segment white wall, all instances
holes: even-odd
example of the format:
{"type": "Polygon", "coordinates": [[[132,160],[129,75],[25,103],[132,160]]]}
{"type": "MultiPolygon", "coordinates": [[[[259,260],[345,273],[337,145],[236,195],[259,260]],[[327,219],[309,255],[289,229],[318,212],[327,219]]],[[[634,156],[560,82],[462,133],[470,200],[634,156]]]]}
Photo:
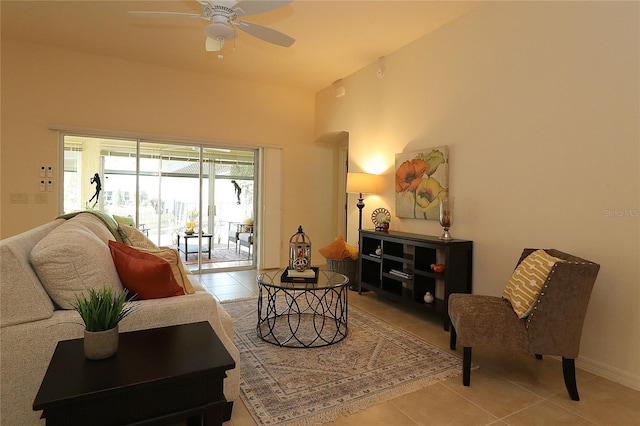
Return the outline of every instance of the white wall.
{"type": "MultiPolygon", "coordinates": [[[[337,99],[330,87],[316,95],[316,135],[342,131],[349,132],[351,169],[384,173],[383,194],[366,197],[365,218],[378,206],[394,210],[394,154],[447,144],[450,151],[450,189],[456,200],[453,235],[474,241],[474,293],[500,295],[523,247],[553,247],[602,264],[585,321],[579,366],[640,389],[640,272],[640,213],[639,3],[631,2],[490,2],[398,51],[386,56],[385,78],[376,78],[377,63],[345,78],[346,96],[337,99]]],[[[441,232],[438,222],[393,218],[390,229],[435,235],[441,232]]],[[[350,243],[355,243],[357,212],[350,212],[350,243]]]]}
{"type": "MultiPolygon", "coordinates": [[[[57,176],[60,170],[57,133],[48,129],[53,125],[147,134],[231,144],[282,147],[282,194],[283,202],[280,238],[265,241],[265,250],[280,250],[282,259],[287,259],[288,240],[301,223],[318,248],[328,244],[336,236],[324,230],[333,229],[333,218],[318,212],[318,204],[329,210],[336,208],[331,183],[324,178],[333,168],[335,147],[316,143],[313,136],[314,93],[227,79],[143,64],[2,39],[2,82],[1,236],[5,238],[53,219],[59,214],[59,178],[55,179],[54,193],[48,193],[47,204],[37,204],[34,199],[39,193],[39,165],[52,165],[57,176]],[[11,203],[11,194],[27,194],[27,204],[11,203]]],[[[324,260],[318,255],[313,261],[321,264],[324,260]]]]}

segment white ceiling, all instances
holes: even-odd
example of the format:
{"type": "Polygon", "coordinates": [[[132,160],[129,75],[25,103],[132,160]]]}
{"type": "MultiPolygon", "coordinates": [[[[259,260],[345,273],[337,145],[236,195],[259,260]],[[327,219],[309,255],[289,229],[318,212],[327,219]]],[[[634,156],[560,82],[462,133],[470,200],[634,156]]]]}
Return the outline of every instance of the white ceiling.
{"type": "Polygon", "coordinates": [[[113,0],[60,1],[0,0],[2,39],[15,39],[187,70],[316,92],[331,85],[333,81],[347,76],[480,5],[479,1],[463,1],[297,0],[284,7],[260,15],[244,16],[243,20],[255,22],[278,30],[296,39],[292,47],[287,48],[271,45],[240,31],[235,42],[227,42],[221,52],[224,57],[220,60],[217,53],[204,51],[204,21],[180,17],[143,17],[131,15],[128,11],[141,10],[201,13],[197,0],[135,1],[113,0]]]}

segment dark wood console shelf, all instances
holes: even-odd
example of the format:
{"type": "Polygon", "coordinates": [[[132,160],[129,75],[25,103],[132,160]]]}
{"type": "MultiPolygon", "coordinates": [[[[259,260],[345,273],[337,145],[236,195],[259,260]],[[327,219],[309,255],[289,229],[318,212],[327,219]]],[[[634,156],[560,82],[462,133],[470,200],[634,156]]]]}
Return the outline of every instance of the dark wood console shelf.
{"type": "Polygon", "coordinates": [[[472,269],[473,241],[456,239],[449,241],[441,241],[438,237],[394,231],[385,232],[370,230],[361,230],[359,236],[360,254],[358,264],[358,281],[360,293],[364,289],[373,291],[398,302],[441,315],[443,319],[444,330],[449,330],[448,299],[451,293],[472,293],[472,269]],[[444,272],[436,273],[431,268],[431,264],[446,264],[444,272]],[[432,303],[426,303],[423,296],[429,291],[435,298],[432,303]],[[406,277],[391,273],[392,270],[407,273],[406,277]],[[381,248],[381,255],[376,254],[377,248],[381,248]]]}

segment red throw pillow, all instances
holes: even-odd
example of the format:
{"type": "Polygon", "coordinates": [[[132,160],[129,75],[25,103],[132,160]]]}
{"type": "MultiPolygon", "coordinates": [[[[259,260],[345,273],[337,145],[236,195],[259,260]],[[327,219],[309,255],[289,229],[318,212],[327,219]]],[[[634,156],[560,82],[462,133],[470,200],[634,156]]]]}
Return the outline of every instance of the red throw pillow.
{"type": "Polygon", "coordinates": [[[184,291],[174,277],[170,264],[165,260],[153,255],[141,252],[136,249],[125,244],[109,240],[109,246],[116,269],[123,285],[131,295],[137,294],[136,299],[148,299],[161,298],[184,295],[184,291]]]}

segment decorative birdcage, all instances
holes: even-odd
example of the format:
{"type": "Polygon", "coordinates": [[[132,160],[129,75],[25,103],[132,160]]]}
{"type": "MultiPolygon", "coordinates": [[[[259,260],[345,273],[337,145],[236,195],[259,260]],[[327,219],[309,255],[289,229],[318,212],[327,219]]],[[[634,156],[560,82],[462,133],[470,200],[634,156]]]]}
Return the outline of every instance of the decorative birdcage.
{"type": "Polygon", "coordinates": [[[290,251],[289,256],[289,269],[293,269],[297,271],[304,271],[311,266],[311,242],[308,236],[303,231],[302,225],[300,225],[296,234],[291,237],[289,244],[290,251]]]}

